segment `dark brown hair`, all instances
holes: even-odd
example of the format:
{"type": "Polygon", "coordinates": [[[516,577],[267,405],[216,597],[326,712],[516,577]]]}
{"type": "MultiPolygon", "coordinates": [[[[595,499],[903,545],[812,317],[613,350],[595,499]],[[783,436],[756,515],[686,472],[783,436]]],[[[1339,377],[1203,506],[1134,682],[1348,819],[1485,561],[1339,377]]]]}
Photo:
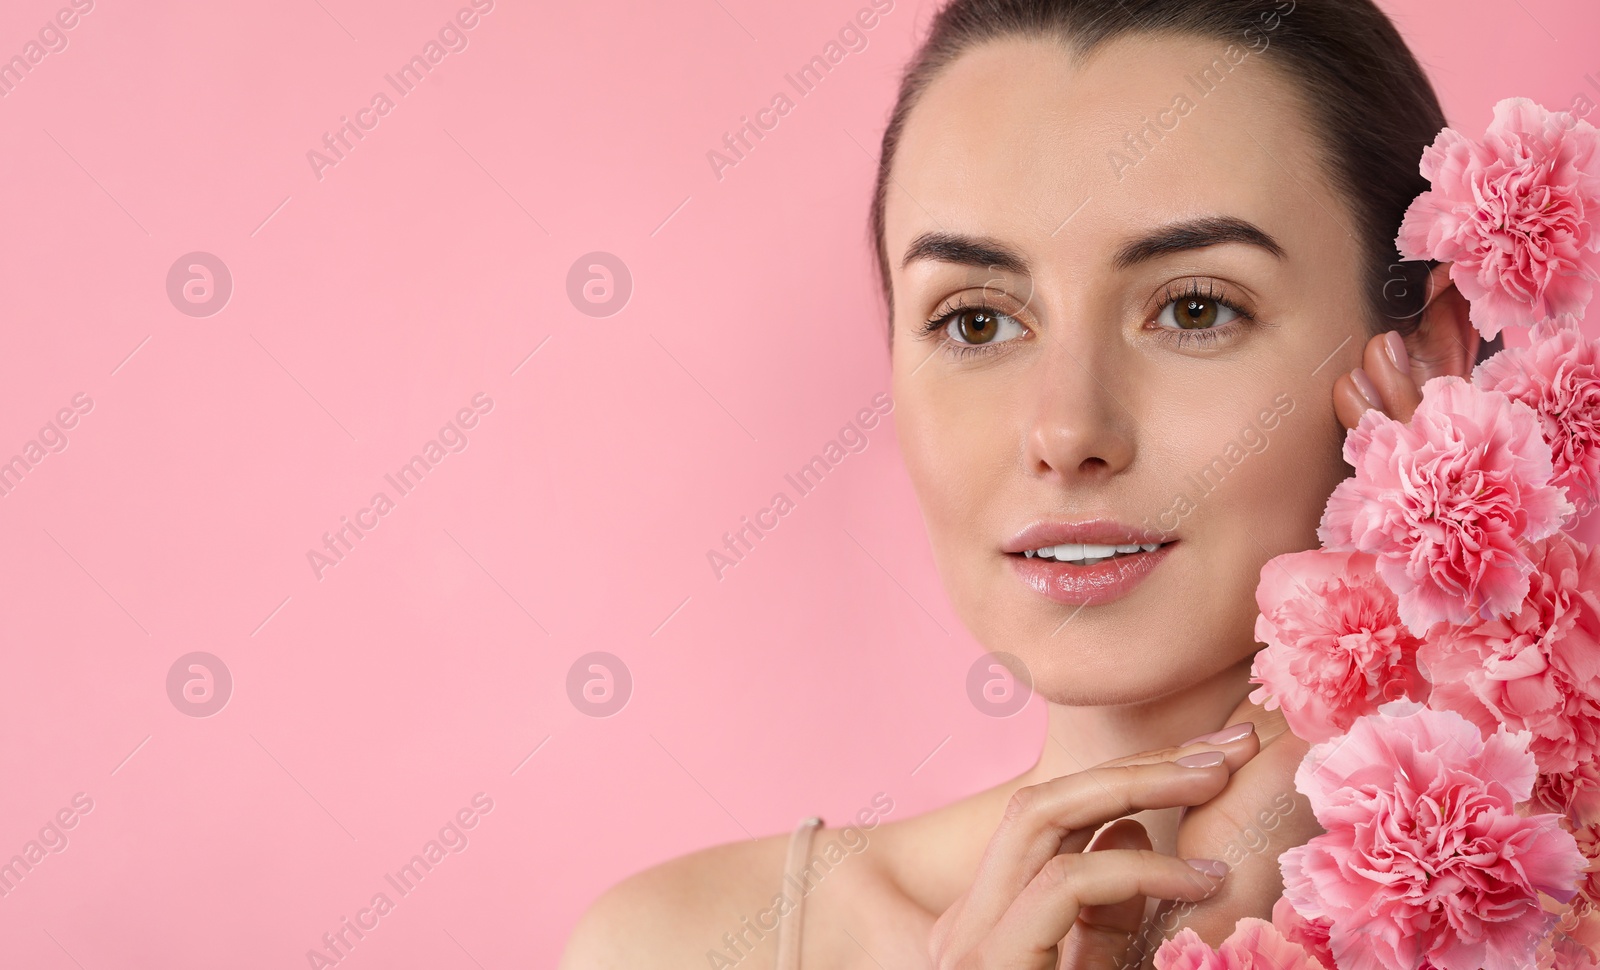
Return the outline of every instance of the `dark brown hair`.
{"type": "MultiPolygon", "coordinates": [[[[1406,208],[1430,184],[1418,171],[1421,154],[1447,122],[1428,78],[1386,15],[1370,0],[952,0],[937,13],[901,80],[897,99],[883,136],[868,226],[888,315],[891,347],[893,328],[893,293],[884,232],[884,205],[890,170],[907,117],[931,81],[960,54],[985,41],[1017,36],[1054,38],[1079,57],[1114,39],[1135,34],[1174,34],[1258,46],[1257,36],[1268,38],[1262,55],[1299,83],[1303,103],[1310,112],[1325,177],[1347,204],[1353,223],[1347,226],[1362,250],[1364,309],[1372,335],[1390,329],[1407,336],[1419,325],[1430,261],[1402,260],[1393,243],[1406,208]]],[[[1479,342],[1478,361],[1502,348],[1501,338],[1479,342]]]]}

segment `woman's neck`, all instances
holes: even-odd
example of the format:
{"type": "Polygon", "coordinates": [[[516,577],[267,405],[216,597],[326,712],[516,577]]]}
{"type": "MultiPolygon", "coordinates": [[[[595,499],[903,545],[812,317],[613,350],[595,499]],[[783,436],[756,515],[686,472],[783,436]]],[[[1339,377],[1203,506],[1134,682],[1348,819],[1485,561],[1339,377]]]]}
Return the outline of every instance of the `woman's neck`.
{"type": "Polygon", "coordinates": [[[1248,657],[1207,680],[1161,698],[1132,705],[1078,707],[1048,703],[1048,734],[1035,766],[1005,785],[1013,790],[1086,769],[1102,762],[1158,748],[1180,744],[1194,736],[1220,729],[1253,689],[1249,676],[1252,658],[1248,657]]]}
{"type": "MultiPolygon", "coordinates": [[[[1249,682],[1250,656],[1207,680],[1159,699],[1135,705],[1080,707],[1049,704],[1048,733],[1036,764],[1025,773],[972,796],[892,826],[885,869],[899,889],[933,915],[943,912],[970,884],[985,847],[1001,821],[1012,794],[1020,788],[1078,772],[1108,760],[1181,743],[1194,736],[1220,729],[1253,689],[1249,682]]],[[[1156,851],[1172,852],[1176,838],[1177,808],[1133,813],[1145,825],[1156,851]]]]}

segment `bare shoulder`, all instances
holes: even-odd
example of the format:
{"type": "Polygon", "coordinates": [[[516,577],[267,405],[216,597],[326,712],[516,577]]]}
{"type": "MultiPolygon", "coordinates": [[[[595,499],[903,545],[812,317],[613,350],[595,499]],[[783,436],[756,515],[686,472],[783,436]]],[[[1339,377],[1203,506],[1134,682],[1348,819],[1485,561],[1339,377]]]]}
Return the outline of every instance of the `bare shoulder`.
{"type": "MultiPolygon", "coordinates": [[[[718,845],[677,857],[625,878],[604,892],[583,915],[569,938],[559,970],[645,970],[708,965],[708,954],[727,950],[723,935],[741,932],[744,917],[754,920],[761,911],[769,909],[780,889],[789,836],[788,832],[755,839],[718,845]]],[[[747,959],[739,959],[740,970],[772,970],[777,948],[769,941],[763,946],[747,933],[753,944],[747,959]]]]}
{"type": "Polygon", "coordinates": [[[904,961],[924,957],[928,932],[940,908],[907,891],[907,885],[940,885],[940,874],[906,861],[939,856],[916,847],[948,845],[937,825],[941,812],[896,822],[878,818],[894,808],[886,798],[852,820],[862,824],[816,828],[812,834],[809,853],[795,873],[784,873],[792,831],[691,852],[628,877],[604,892],[582,916],[567,943],[559,970],[646,970],[692,966],[773,970],[777,961],[776,933],[781,919],[803,901],[800,944],[806,966],[842,969],[880,965],[874,953],[904,961]]]}

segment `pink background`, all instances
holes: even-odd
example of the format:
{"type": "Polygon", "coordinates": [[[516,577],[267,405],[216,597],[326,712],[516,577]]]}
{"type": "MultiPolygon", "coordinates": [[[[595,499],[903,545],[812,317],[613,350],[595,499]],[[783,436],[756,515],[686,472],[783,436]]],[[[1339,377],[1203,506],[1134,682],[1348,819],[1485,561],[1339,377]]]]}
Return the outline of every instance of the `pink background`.
{"type": "MultiPolygon", "coordinates": [[[[814,92],[798,98],[783,77],[818,53],[868,1],[524,4],[498,0],[416,89],[402,97],[386,83],[466,2],[100,3],[0,103],[5,152],[0,457],[20,452],[79,393],[93,405],[1,501],[0,861],[20,852],[81,791],[94,805],[0,901],[0,963],[32,967],[293,967],[382,890],[397,903],[350,951],[351,966],[501,968],[553,965],[576,917],[600,891],[632,871],[709,844],[785,831],[807,813],[841,823],[884,791],[901,819],[1009,777],[1030,765],[1042,742],[1042,703],[1000,720],[968,703],[964,676],[978,653],[941,591],[888,418],[719,581],[705,554],[789,487],[785,480],[889,385],[882,324],[864,234],[874,155],[898,72],[934,5],[898,0],[814,92]],[[214,253],[232,272],[233,293],[213,316],[180,313],[165,283],[180,255],[214,253]],[[633,690],[619,714],[590,717],[568,698],[568,668],[592,650],[620,658],[633,690]],[[591,317],[568,295],[568,269],[592,250],[619,256],[633,282],[621,312],[591,317]],[[166,688],[173,662],[196,650],[218,657],[234,681],[223,709],[192,717],[166,688]],[[408,896],[384,882],[482,792],[494,805],[408,896]],[[493,405],[403,498],[386,480],[480,392],[493,405]],[[783,89],[797,106],[719,181],[706,153],[783,89]],[[394,108],[320,179],[306,154],[382,90],[394,108]],[[319,579],[306,555],[382,490],[394,506],[319,579]]],[[[1433,74],[1453,124],[1481,133],[1495,99],[1518,93],[1566,109],[1599,67],[1600,8],[1574,0],[1409,0],[1387,4],[1433,74]]],[[[18,0],[0,10],[0,59],[20,53],[65,2],[18,0]]]]}

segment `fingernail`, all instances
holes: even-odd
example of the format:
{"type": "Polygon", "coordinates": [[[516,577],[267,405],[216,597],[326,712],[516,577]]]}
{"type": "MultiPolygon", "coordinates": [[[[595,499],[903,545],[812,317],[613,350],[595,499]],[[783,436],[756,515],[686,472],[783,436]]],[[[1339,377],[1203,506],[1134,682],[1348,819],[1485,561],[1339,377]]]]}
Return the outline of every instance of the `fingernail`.
{"type": "Polygon", "coordinates": [[[1226,743],[1242,739],[1254,732],[1255,726],[1253,722],[1247,721],[1221,730],[1212,735],[1207,740],[1213,743],[1226,743]]]}
{"type": "Polygon", "coordinates": [[[1403,340],[1396,331],[1388,331],[1383,335],[1388,355],[1392,363],[1399,372],[1406,375],[1410,375],[1410,367],[1409,358],[1403,340]]]}
{"type": "Polygon", "coordinates": [[[1193,868],[1207,875],[1217,878],[1223,877],[1229,870],[1229,866],[1221,860],[1202,858],[1184,860],[1193,868]]]}
{"type": "Polygon", "coordinates": [[[1381,410],[1381,400],[1377,389],[1363,369],[1358,367],[1351,372],[1352,379],[1358,390],[1372,408],[1381,410]]]}
{"type": "Polygon", "coordinates": [[[1175,763],[1181,766],[1199,768],[1216,766],[1225,763],[1225,754],[1220,751],[1205,751],[1191,754],[1175,759],[1175,763]]]}
{"type": "Polygon", "coordinates": [[[1249,721],[1213,732],[1206,733],[1195,737],[1183,742],[1178,746],[1183,747],[1204,742],[1227,742],[1241,739],[1254,730],[1254,723],[1249,721]]]}

